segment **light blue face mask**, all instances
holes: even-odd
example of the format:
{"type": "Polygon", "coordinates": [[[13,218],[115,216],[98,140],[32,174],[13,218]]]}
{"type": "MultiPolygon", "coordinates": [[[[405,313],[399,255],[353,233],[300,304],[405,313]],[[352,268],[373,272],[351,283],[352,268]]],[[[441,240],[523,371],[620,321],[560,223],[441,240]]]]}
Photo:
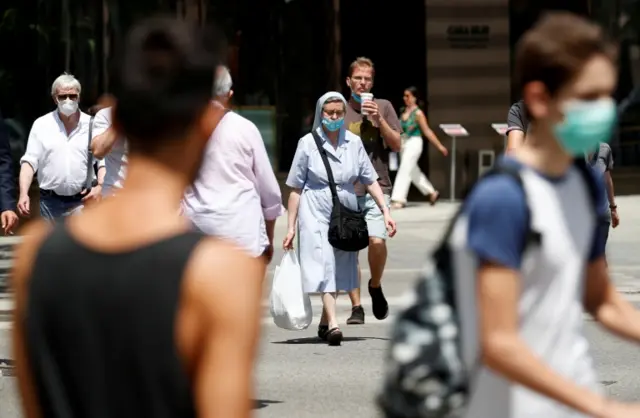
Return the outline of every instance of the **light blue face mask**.
{"type": "Polygon", "coordinates": [[[617,119],[617,113],[615,103],[612,98],[604,98],[602,99],[585,101],[581,100],[572,101],[566,104],[563,109],[565,117],[564,121],[554,126],[554,133],[557,139],[568,153],[575,156],[580,156],[587,152],[596,149],[600,142],[609,142],[615,124],[617,119]]]}
{"type": "Polygon", "coordinates": [[[329,131],[334,132],[338,130],[342,127],[344,122],[344,118],[334,120],[326,118],[322,118],[322,123],[329,131]]]}
{"type": "Polygon", "coordinates": [[[354,100],[358,103],[361,103],[361,96],[353,92],[352,91],[351,95],[354,100]]]}

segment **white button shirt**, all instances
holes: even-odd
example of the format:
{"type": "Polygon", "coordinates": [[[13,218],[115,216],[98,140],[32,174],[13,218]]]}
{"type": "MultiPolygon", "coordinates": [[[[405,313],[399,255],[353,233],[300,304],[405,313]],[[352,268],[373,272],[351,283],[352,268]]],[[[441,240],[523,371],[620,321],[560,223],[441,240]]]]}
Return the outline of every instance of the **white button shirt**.
{"type": "MultiPolygon", "coordinates": [[[[126,174],[128,162],[127,160],[128,146],[125,138],[118,138],[108,154],[104,157],[106,173],[102,190],[103,197],[113,194],[118,189],[122,188],[126,174]]],[[[112,107],[102,109],[95,114],[94,123],[92,134],[93,138],[104,133],[112,124],[112,107]]]]}
{"type": "MultiPolygon", "coordinates": [[[[33,124],[29,135],[25,155],[20,159],[20,164],[29,163],[37,175],[37,180],[41,189],[52,191],[59,195],[70,196],[77,194],[84,188],[87,175],[87,164],[89,140],[88,135],[90,116],[81,112],[78,126],[68,136],[57,110],[39,117],[33,124]]],[[[103,167],[105,162],[98,160],[98,166],[103,167]]]]}

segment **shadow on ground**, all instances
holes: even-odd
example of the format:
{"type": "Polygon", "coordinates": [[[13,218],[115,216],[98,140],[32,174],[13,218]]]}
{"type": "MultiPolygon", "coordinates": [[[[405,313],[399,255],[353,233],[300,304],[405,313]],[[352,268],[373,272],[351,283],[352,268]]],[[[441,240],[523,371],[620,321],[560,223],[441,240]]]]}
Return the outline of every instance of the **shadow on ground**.
{"type": "MultiPolygon", "coordinates": [[[[317,337],[307,337],[305,338],[300,338],[292,339],[281,341],[275,341],[271,344],[286,344],[291,345],[314,344],[327,344],[327,342],[317,337]]],[[[350,342],[372,340],[377,340],[388,341],[388,338],[374,337],[344,337],[342,341],[345,342],[350,342]]]]}
{"type": "Polygon", "coordinates": [[[283,403],[282,401],[266,400],[258,399],[260,400],[254,400],[254,409],[261,409],[265,408],[270,405],[275,404],[279,404],[283,403]]]}

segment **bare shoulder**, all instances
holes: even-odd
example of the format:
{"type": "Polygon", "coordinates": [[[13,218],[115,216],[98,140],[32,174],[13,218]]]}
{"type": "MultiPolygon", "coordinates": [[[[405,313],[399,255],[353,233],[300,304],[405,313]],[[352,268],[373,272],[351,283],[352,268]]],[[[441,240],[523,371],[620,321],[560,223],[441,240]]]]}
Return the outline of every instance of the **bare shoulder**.
{"type": "Polygon", "coordinates": [[[23,283],[27,280],[30,274],[33,263],[42,244],[49,235],[52,230],[52,226],[47,222],[43,220],[39,220],[31,223],[23,228],[21,232],[23,233],[21,243],[16,245],[14,252],[15,256],[11,277],[11,284],[17,292],[23,287],[23,283]]]}
{"type": "Polygon", "coordinates": [[[260,307],[265,266],[261,259],[252,257],[240,249],[227,242],[214,238],[209,237],[202,240],[197,246],[192,254],[186,270],[184,289],[188,298],[209,311],[213,308],[216,313],[221,313],[225,315],[233,315],[233,312],[246,311],[248,305],[256,304],[260,307]]]}

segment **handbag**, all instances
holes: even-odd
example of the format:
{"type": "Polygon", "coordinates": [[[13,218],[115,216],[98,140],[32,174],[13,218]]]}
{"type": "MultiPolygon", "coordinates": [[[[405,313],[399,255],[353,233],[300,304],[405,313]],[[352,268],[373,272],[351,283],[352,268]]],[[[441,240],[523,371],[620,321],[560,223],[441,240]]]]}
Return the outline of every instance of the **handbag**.
{"type": "Polygon", "coordinates": [[[357,252],[367,247],[369,243],[369,235],[366,220],[363,212],[358,210],[353,210],[345,206],[340,202],[337,192],[336,185],[326,152],[322,145],[322,140],[316,132],[312,130],[312,135],[315,141],[325,167],[332,196],[333,206],[330,218],[328,233],[328,239],[330,244],[337,249],[348,252],[357,252]]]}

